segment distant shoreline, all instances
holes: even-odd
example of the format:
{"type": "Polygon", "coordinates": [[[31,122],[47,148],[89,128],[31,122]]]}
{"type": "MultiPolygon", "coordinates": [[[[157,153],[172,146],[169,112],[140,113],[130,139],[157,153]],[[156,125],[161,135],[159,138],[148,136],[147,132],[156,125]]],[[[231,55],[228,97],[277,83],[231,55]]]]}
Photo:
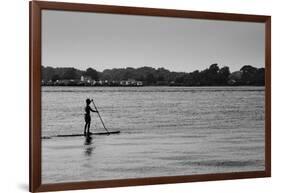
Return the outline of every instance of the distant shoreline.
{"type": "Polygon", "coordinates": [[[133,68],[108,69],[101,72],[96,71],[95,69],[89,68],[84,72],[74,68],[55,68],[42,66],[41,74],[42,73],[41,85],[48,86],[113,86],[111,87],[120,86],[124,87],[147,86],[206,86],[264,86],[265,84],[265,68],[257,68],[249,65],[245,65],[238,71],[230,72],[229,67],[225,66],[221,68],[215,63],[208,68],[200,71],[199,70],[187,73],[185,72],[173,72],[163,68],[155,69],[151,67],[133,68]]]}

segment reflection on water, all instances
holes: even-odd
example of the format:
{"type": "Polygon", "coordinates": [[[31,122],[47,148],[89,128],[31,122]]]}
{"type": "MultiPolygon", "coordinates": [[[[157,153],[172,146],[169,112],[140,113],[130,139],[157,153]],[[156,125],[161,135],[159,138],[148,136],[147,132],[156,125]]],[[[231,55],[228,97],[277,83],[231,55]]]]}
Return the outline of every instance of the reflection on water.
{"type": "MultiPolygon", "coordinates": [[[[51,136],[61,134],[72,134],[83,133],[84,127],[84,112],[85,98],[94,98],[106,126],[110,130],[121,130],[119,135],[108,135],[94,136],[91,140],[83,137],[54,138],[42,140],[42,182],[46,183],[112,179],[135,178],[159,176],[184,175],[264,170],[264,87],[143,87],[139,88],[109,87],[42,87],[42,136],[51,136]]],[[[103,132],[103,127],[97,115],[92,113],[91,132],[103,132]]]]}
{"type": "Polygon", "coordinates": [[[86,138],[85,136],[85,144],[84,142],[85,148],[85,155],[90,156],[91,156],[93,149],[94,149],[92,141],[93,141],[92,137],[91,136],[87,136],[86,138]]]}

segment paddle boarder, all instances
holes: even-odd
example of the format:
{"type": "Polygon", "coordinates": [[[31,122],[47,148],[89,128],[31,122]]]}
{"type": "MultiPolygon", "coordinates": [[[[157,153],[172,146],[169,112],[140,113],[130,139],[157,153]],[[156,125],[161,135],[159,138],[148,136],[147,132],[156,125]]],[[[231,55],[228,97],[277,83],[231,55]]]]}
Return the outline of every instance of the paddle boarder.
{"type": "Polygon", "coordinates": [[[90,112],[94,112],[98,113],[98,111],[97,110],[93,110],[90,106],[91,101],[88,97],[86,100],[85,114],[84,115],[85,121],[84,132],[84,136],[90,136],[90,129],[91,119],[90,112]]]}

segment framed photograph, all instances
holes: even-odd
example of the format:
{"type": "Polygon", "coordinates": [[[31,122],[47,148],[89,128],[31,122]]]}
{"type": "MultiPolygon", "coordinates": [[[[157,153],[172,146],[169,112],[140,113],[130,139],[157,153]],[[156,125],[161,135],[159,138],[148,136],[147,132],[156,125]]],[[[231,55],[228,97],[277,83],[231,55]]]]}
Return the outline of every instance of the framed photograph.
{"type": "Polygon", "coordinates": [[[222,13],[131,7],[37,1],[30,1],[30,8],[30,191],[35,192],[144,185],[219,180],[267,177],[271,176],[271,16],[222,13]]]}

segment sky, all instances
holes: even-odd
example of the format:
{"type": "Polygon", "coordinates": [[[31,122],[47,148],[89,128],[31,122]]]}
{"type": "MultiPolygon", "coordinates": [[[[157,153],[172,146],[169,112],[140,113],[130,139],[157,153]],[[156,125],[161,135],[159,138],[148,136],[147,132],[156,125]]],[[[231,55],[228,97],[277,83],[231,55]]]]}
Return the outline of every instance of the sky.
{"type": "Polygon", "coordinates": [[[100,71],[107,69],[132,67],[136,68],[146,66],[157,68],[163,67],[172,71],[183,72],[191,72],[195,70],[202,70],[207,68],[214,63],[218,63],[220,67],[229,66],[231,72],[236,71],[245,65],[251,65],[257,67],[264,67],[265,61],[265,23],[221,21],[196,19],[146,16],[138,16],[114,14],[81,12],[46,10],[43,10],[42,15],[42,65],[56,67],[73,67],[79,69],[84,70],[90,67],[100,71]]]}

